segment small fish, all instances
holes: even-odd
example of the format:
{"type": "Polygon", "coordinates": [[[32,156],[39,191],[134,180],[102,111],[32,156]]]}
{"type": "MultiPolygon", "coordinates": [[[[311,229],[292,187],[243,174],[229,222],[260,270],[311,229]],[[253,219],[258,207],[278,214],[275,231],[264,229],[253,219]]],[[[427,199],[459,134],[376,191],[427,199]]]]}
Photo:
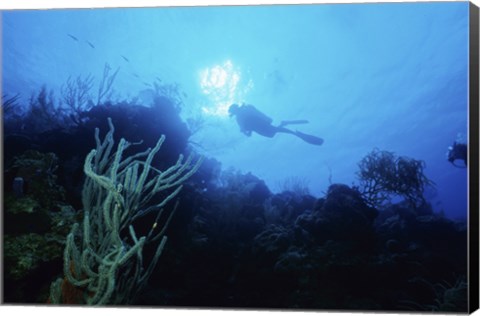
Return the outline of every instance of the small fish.
{"type": "Polygon", "coordinates": [[[146,86],[152,87],[152,84],[148,83],[144,81],[143,80],[143,84],[146,86]]]}
{"type": "Polygon", "coordinates": [[[87,40],[88,41],[86,41],[89,46],[94,49],[95,47],[91,42],[87,40]]]}
{"type": "Polygon", "coordinates": [[[126,62],[130,62],[129,59],[122,55],[121,56],[126,62]]]}
{"type": "Polygon", "coordinates": [[[138,74],[134,73],[132,73],[133,76],[139,79],[140,77],[138,74]]]}
{"type": "Polygon", "coordinates": [[[74,40],[78,42],[79,41],[78,38],[72,35],[67,33],[68,36],[74,40]]]}

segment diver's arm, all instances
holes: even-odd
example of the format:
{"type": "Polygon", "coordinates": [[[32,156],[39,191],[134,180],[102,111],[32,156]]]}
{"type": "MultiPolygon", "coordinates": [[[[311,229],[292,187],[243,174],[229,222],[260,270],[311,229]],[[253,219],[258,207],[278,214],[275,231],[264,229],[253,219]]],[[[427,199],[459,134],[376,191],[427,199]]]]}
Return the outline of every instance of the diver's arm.
{"type": "Polygon", "coordinates": [[[240,131],[247,136],[250,137],[252,133],[252,130],[246,128],[242,126],[240,126],[240,131]]]}
{"type": "Polygon", "coordinates": [[[247,136],[251,136],[252,130],[251,125],[248,119],[250,118],[244,115],[238,115],[238,113],[236,119],[241,132],[247,136]]]}
{"type": "Polygon", "coordinates": [[[242,130],[240,131],[246,135],[246,136],[250,137],[252,133],[252,131],[250,130],[242,130]]]}

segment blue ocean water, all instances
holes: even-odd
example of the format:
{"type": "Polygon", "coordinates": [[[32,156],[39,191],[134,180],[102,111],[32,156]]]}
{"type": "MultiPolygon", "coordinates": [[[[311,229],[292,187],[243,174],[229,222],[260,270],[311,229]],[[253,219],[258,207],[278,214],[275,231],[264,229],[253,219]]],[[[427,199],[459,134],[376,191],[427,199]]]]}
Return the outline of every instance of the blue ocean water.
{"type": "Polygon", "coordinates": [[[354,184],[357,180],[358,162],[374,148],[426,161],[425,173],[437,186],[426,194],[435,210],[454,218],[465,218],[467,214],[467,170],[453,167],[446,159],[446,151],[459,135],[466,138],[468,123],[468,2],[426,3],[309,5],[115,9],[2,11],[2,92],[28,99],[44,85],[58,92],[69,77],[93,75],[99,83],[106,62],[113,69],[120,69],[114,85],[116,99],[138,97],[148,104],[148,90],[155,81],[177,83],[184,96],[183,119],[197,118],[202,126],[191,138],[201,152],[220,161],[225,169],[232,167],[259,176],[274,192],[281,189],[286,178],[297,177],[308,183],[311,194],[321,197],[331,183],[354,184]],[[310,123],[291,127],[325,139],[323,146],[313,146],[292,135],[280,134],[268,139],[254,133],[250,138],[241,133],[235,119],[228,116],[229,104],[244,102],[253,105],[278,123],[283,120],[307,119],[310,123]]]}

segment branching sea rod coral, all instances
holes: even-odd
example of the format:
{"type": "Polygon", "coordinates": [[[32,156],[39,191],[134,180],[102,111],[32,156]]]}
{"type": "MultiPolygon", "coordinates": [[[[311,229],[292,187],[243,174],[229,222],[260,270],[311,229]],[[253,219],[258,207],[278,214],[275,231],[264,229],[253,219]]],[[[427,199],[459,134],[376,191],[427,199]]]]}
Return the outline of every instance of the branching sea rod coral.
{"type": "Polygon", "coordinates": [[[102,79],[101,79],[98,91],[98,96],[96,105],[102,104],[101,103],[104,98],[110,99],[111,95],[113,91],[112,87],[116,77],[120,69],[118,67],[112,75],[110,72],[112,70],[111,66],[107,63],[105,63],[102,79]]]}
{"type": "Polygon", "coordinates": [[[70,114],[71,119],[77,124],[81,113],[86,111],[90,109],[93,104],[91,101],[91,92],[93,85],[94,77],[90,74],[82,78],[81,76],[77,76],[74,80],[71,76],[67,80],[61,87],[61,98],[67,107],[70,114]]]}
{"type": "Polygon", "coordinates": [[[15,96],[11,97],[7,96],[9,95],[4,94],[0,99],[0,103],[2,111],[3,111],[3,115],[8,115],[15,111],[15,108],[18,107],[18,101],[20,97],[20,94],[16,94],[15,96]]]}
{"type": "Polygon", "coordinates": [[[87,155],[84,166],[84,171],[87,177],[82,194],[84,216],[82,225],[75,224],[67,238],[64,254],[64,279],[55,281],[51,287],[50,302],[55,303],[75,303],[95,305],[131,303],[139,293],[152,272],[167,240],[165,231],[174,213],[176,206],[160,224],[164,206],[176,196],[182,188],[182,183],[195,173],[202,163],[202,158],[195,161],[191,155],[185,161],[181,155],[176,164],[164,171],[157,170],[151,166],[152,161],[165,139],[165,135],[161,137],[154,148],[123,158],[124,151],[132,144],[121,138],[116,151],[112,153],[114,126],[109,118],[110,130],[102,143],[99,137],[99,129],[95,131],[96,148],[87,155]],[[157,213],[148,233],[143,236],[138,236],[133,222],[139,217],[157,213]],[[145,245],[159,240],[156,251],[150,261],[144,260],[143,251],[145,245]],[[151,204],[151,200],[158,193],[164,193],[161,202],[151,204]],[[73,296],[75,301],[70,301],[73,296]]]}
{"type": "Polygon", "coordinates": [[[424,202],[423,192],[426,186],[433,186],[433,182],[426,177],[423,171],[426,164],[422,161],[406,157],[398,157],[392,152],[375,149],[362,159],[358,164],[360,169],[357,175],[360,181],[359,189],[365,199],[370,206],[379,207],[389,200],[395,195],[402,197],[414,206],[418,206],[424,202]]]}

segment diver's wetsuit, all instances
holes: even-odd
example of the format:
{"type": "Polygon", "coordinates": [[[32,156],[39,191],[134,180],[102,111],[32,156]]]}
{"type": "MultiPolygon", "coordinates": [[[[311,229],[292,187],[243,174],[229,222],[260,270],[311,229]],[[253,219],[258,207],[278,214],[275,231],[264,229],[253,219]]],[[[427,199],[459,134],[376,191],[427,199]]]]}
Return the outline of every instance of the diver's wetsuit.
{"type": "Polygon", "coordinates": [[[468,152],[467,145],[468,144],[454,142],[453,146],[449,147],[449,150],[447,154],[448,156],[448,161],[454,165],[458,167],[455,163],[456,160],[463,160],[464,162],[464,166],[467,167],[468,152]]]}
{"type": "Polygon", "coordinates": [[[300,122],[305,123],[305,120],[299,121],[285,121],[279,126],[272,126],[272,119],[263,113],[259,111],[252,105],[248,105],[244,104],[241,106],[234,104],[229,109],[230,114],[236,116],[236,120],[240,128],[241,132],[248,136],[250,136],[253,131],[260,135],[271,138],[277,133],[286,133],[294,135],[311,144],[320,145],[323,143],[323,139],[297,131],[293,131],[283,127],[284,125],[291,124],[294,122],[300,122]]]}
{"type": "Polygon", "coordinates": [[[241,132],[249,136],[250,136],[253,131],[263,136],[271,138],[278,132],[277,127],[270,124],[274,121],[272,119],[256,109],[253,105],[243,105],[237,109],[236,114],[235,112],[237,122],[240,127],[241,132]]]}

